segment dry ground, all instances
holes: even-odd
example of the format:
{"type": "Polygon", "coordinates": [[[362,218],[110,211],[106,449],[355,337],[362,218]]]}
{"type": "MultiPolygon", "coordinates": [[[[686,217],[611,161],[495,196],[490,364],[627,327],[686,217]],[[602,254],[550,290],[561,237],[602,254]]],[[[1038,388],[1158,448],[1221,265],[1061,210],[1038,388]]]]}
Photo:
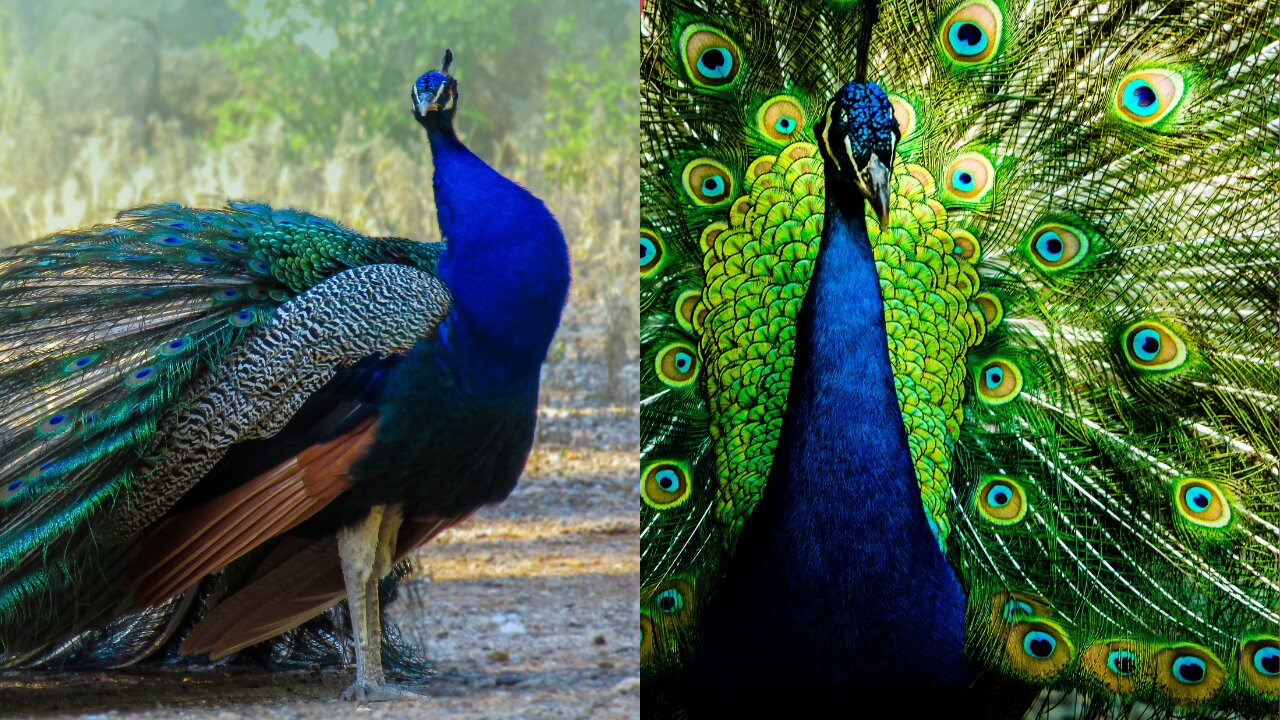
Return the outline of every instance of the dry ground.
{"type": "Polygon", "coordinates": [[[405,634],[423,648],[438,673],[424,688],[430,699],[360,706],[335,699],[350,680],[350,671],[274,673],[251,669],[206,672],[98,673],[68,675],[0,674],[0,716],[116,720],[276,718],[295,720],[319,718],[633,718],[639,715],[638,624],[638,498],[636,482],[638,425],[634,399],[634,362],[626,371],[628,398],[603,398],[602,324],[570,317],[560,354],[545,372],[538,445],[519,487],[504,504],[488,508],[424,549],[415,559],[415,579],[405,586],[391,613],[405,634]]]}

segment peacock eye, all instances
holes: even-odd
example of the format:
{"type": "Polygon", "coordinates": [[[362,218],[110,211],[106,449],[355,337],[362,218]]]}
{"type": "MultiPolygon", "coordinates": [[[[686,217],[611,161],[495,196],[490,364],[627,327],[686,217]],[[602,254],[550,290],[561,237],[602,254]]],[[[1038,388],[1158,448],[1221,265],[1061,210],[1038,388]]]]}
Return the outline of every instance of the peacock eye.
{"type": "Polygon", "coordinates": [[[1053,223],[1039,226],[1032,234],[1027,246],[1031,260],[1042,270],[1052,273],[1077,265],[1087,257],[1089,248],[1088,238],[1086,234],[1069,226],[1053,223]]]}
{"type": "Polygon", "coordinates": [[[979,398],[988,405],[997,405],[1009,402],[1016,398],[1021,390],[1023,381],[1020,372],[1016,366],[1008,360],[996,359],[987,362],[979,371],[977,381],[977,391],[979,398]]]}
{"type": "Polygon", "coordinates": [[[149,367],[144,367],[136,370],[127,375],[124,381],[125,385],[129,387],[138,387],[152,382],[155,378],[156,374],[153,368],[149,367]]]}
{"type": "Polygon", "coordinates": [[[694,586],[686,580],[679,578],[675,578],[664,581],[657,586],[656,593],[649,602],[651,609],[661,615],[666,616],[665,621],[686,619],[679,616],[686,614],[695,600],[694,586]]]}
{"type": "Polygon", "coordinates": [[[647,229],[640,229],[640,268],[642,276],[647,276],[660,266],[663,255],[662,244],[657,234],[647,229]]]}
{"type": "Polygon", "coordinates": [[[804,122],[804,114],[798,102],[788,96],[780,96],[772,99],[762,105],[757,115],[757,126],[760,132],[771,140],[780,143],[788,143],[792,141],[794,135],[804,122]]]}
{"type": "Polygon", "coordinates": [[[715,47],[703,50],[698,57],[697,66],[698,71],[707,78],[720,79],[728,77],[734,68],[733,58],[727,48],[715,47]]]}
{"type": "Polygon", "coordinates": [[[69,373],[78,371],[90,366],[100,357],[96,355],[87,355],[78,357],[63,365],[63,371],[69,373]]]}
{"type": "Polygon", "coordinates": [[[715,88],[727,86],[735,80],[741,69],[741,55],[737,45],[719,30],[705,25],[694,25],[685,30],[681,39],[682,57],[689,76],[695,83],[707,87],[715,88]]]}
{"type": "Polygon", "coordinates": [[[972,65],[990,62],[996,55],[1003,28],[1002,12],[995,4],[982,0],[966,4],[956,9],[943,23],[941,42],[947,58],[960,65],[972,65]]]}
{"type": "Polygon", "coordinates": [[[1025,517],[1027,506],[1025,492],[1020,485],[1011,479],[1003,477],[997,477],[986,480],[978,487],[975,498],[978,511],[987,520],[997,525],[1012,525],[1018,523],[1025,517]]]}
{"type": "Polygon", "coordinates": [[[691,161],[683,170],[683,183],[686,191],[694,201],[701,205],[710,206],[720,205],[729,201],[731,197],[732,183],[731,177],[726,167],[718,162],[705,158],[691,161]]]}
{"type": "Polygon", "coordinates": [[[1254,668],[1260,673],[1269,677],[1275,677],[1280,676],[1280,649],[1274,646],[1264,646],[1259,648],[1254,652],[1253,659],[1254,668]]]}
{"type": "Polygon", "coordinates": [[[1185,520],[1200,526],[1215,528],[1223,527],[1230,522],[1230,507],[1217,485],[1207,480],[1199,478],[1186,478],[1175,483],[1176,510],[1185,520]]]}
{"type": "Polygon", "coordinates": [[[656,461],[642,472],[642,497],[647,505],[658,510],[664,510],[681,504],[689,498],[691,490],[689,471],[685,465],[676,461],[656,461]]]}
{"type": "Polygon", "coordinates": [[[1171,370],[1181,366],[1186,361],[1187,353],[1184,343],[1171,329],[1157,322],[1146,321],[1133,324],[1124,335],[1124,349],[1128,362],[1135,367],[1148,370],[1171,370]]]}
{"type": "Polygon", "coordinates": [[[149,238],[149,241],[155,244],[168,247],[177,247],[187,244],[187,240],[179,236],[170,234],[161,234],[149,238]]]}
{"type": "Polygon", "coordinates": [[[189,341],[185,338],[179,338],[162,345],[159,349],[160,354],[167,356],[177,355],[185,351],[189,345],[189,341]]]}
{"type": "Polygon", "coordinates": [[[682,387],[689,385],[695,379],[697,372],[697,355],[693,347],[685,343],[675,343],[660,350],[657,357],[656,370],[660,380],[669,386],[682,387]]]}
{"type": "Polygon", "coordinates": [[[1114,673],[1122,677],[1128,677],[1133,673],[1136,667],[1136,662],[1133,653],[1126,650],[1120,650],[1118,651],[1113,651],[1108,655],[1107,662],[1108,668],[1114,673]]]}
{"type": "Polygon", "coordinates": [[[59,433],[72,426],[72,413],[68,411],[59,411],[48,416],[38,425],[38,433],[41,435],[51,435],[59,433]]]}
{"type": "Polygon", "coordinates": [[[945,188],[954,199],[966,202],[978,202],[984,199],[993,187],[995,175],[994,167],[986,156],[977,152],[967,152],[960,155],[944,169],[945,188]]]}
{"type": "Polygon", "coordinates": [[[1164,69],[1148,69],[1129,73],[1120,80],[1115,99],[1115,110],[1120,118],[1143,127],[1155,126],[1168,116],[1179,104],[1185,91],[1183,77],[1175,71],[1164,69]]]}
{"type": "Polygon", "coordinates": [[[1048,261],[1059,261],[1063,258],[1064,246],[1061,237],[1055,231],[1046,231],[1037,238],[1036,247],[1040,255],[1048,261]]]}
{"type": "Polygon", "coordinates": [[[1199,487],[1188,489],[1184,496],[1185,503],[1195,511],[1202,512],[1209,507],[1212,497],[1210,493],[1204,489],[1199,487]]]}
{"type": "Polygon", "coordinates": [[[1184,655],[1174,660],[1172,667],[1173,676],[1181,682],[1188,684],[1197,684],[1203,681],[1207,674],[1205,661],[1200,658],[1192,655],[1184,655]]]}

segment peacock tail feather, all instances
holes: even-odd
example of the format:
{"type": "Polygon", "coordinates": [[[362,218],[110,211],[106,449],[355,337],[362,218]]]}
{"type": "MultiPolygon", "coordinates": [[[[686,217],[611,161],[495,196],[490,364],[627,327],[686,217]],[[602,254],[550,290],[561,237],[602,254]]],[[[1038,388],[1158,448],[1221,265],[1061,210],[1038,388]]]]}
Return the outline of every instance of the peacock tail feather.
{"type": "MultiPolygon", "coordinates": [[[[1132,702],[1257,714],[1273,711],[1280,696],[1277,386],[1277,259],[1271,232],[1276,214],[1276,37],[1267,2],[881,2],[868,76],[889,93],[900,129],[888,223],[866,218],[878,268],[897,394],[926,513],[968,596],[967,643],[972,657],[1024,682],[1116,698],[1115,711],[1132,702]]],[[[863,19],[857,2],[645,2],[642,71],[642,658],[646,683],[677,683],[693,653],[699,612],[768,476],[786,402],[798,314],[823,230],[823,167],[812,130],[831,94],[854,76],[854,46],[863,19]]]]}
{"type": "MultiPolygon", "coordinates": [[[[232,427],[236,407],[214,408],[222,426],[212,431],[221,441],[198,447],[181,447],[165,424],[188,424],[202,399],[195,387],[224,384],[225,365],[256,331],[266,329],[282,306],[341,271],[381,263],[396,263],[431,271],[442,246],[394,238],[370,238],[310,213],[234,201],[221,210],[190,209],[172,203],[123,211],[113,223],[56,234],[17,248],[0,262],[0,390],[8,400],[0,415],[0,632],[6,642],[4,662],[11,664],[57,635],[73,617],[128,610],[117,586],[105,580],[115,559],[105,548],[120,547],[181,497],[245,430],[232,427]],[[67,590],[96,583],[104,587],[101,597],[67,590]]],[[[286,384],[258,389],[275,401],[299,403],[303,397],[286,384]]]]}

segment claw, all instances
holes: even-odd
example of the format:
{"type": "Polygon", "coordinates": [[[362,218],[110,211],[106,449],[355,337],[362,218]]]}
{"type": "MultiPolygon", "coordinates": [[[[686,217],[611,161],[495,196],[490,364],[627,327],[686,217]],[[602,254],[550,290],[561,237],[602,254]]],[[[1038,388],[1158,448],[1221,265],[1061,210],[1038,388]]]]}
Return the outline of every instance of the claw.
{"type": "Polygon", "coordinates": [[[342,692],[340,698],[345,701],[368,702],[383,702],[401,700],[415,700],[425,702],[430,698],[426,693],[404,686],[387,683],[378,684],[366,683],[357,680],[342,692]]]}

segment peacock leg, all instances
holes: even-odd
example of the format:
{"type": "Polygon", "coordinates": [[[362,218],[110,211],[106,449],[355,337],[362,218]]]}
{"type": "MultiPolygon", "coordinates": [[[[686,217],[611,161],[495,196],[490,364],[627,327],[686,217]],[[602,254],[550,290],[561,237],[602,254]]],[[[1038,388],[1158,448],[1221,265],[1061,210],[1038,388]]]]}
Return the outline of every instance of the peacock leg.
{"type": "Polygon", "coordinates": [[[361,523],[338,530],[338,545],[346,588],[356,657],[356,679],[342,694],[343,700],[378,701],[425,697],[419,693],[386,682],[381,659],[381,628],[378,586],[380,578],[389,571],[394,554],[394,542],[401,520],[398,507],[375,506],[361,523]]]}

